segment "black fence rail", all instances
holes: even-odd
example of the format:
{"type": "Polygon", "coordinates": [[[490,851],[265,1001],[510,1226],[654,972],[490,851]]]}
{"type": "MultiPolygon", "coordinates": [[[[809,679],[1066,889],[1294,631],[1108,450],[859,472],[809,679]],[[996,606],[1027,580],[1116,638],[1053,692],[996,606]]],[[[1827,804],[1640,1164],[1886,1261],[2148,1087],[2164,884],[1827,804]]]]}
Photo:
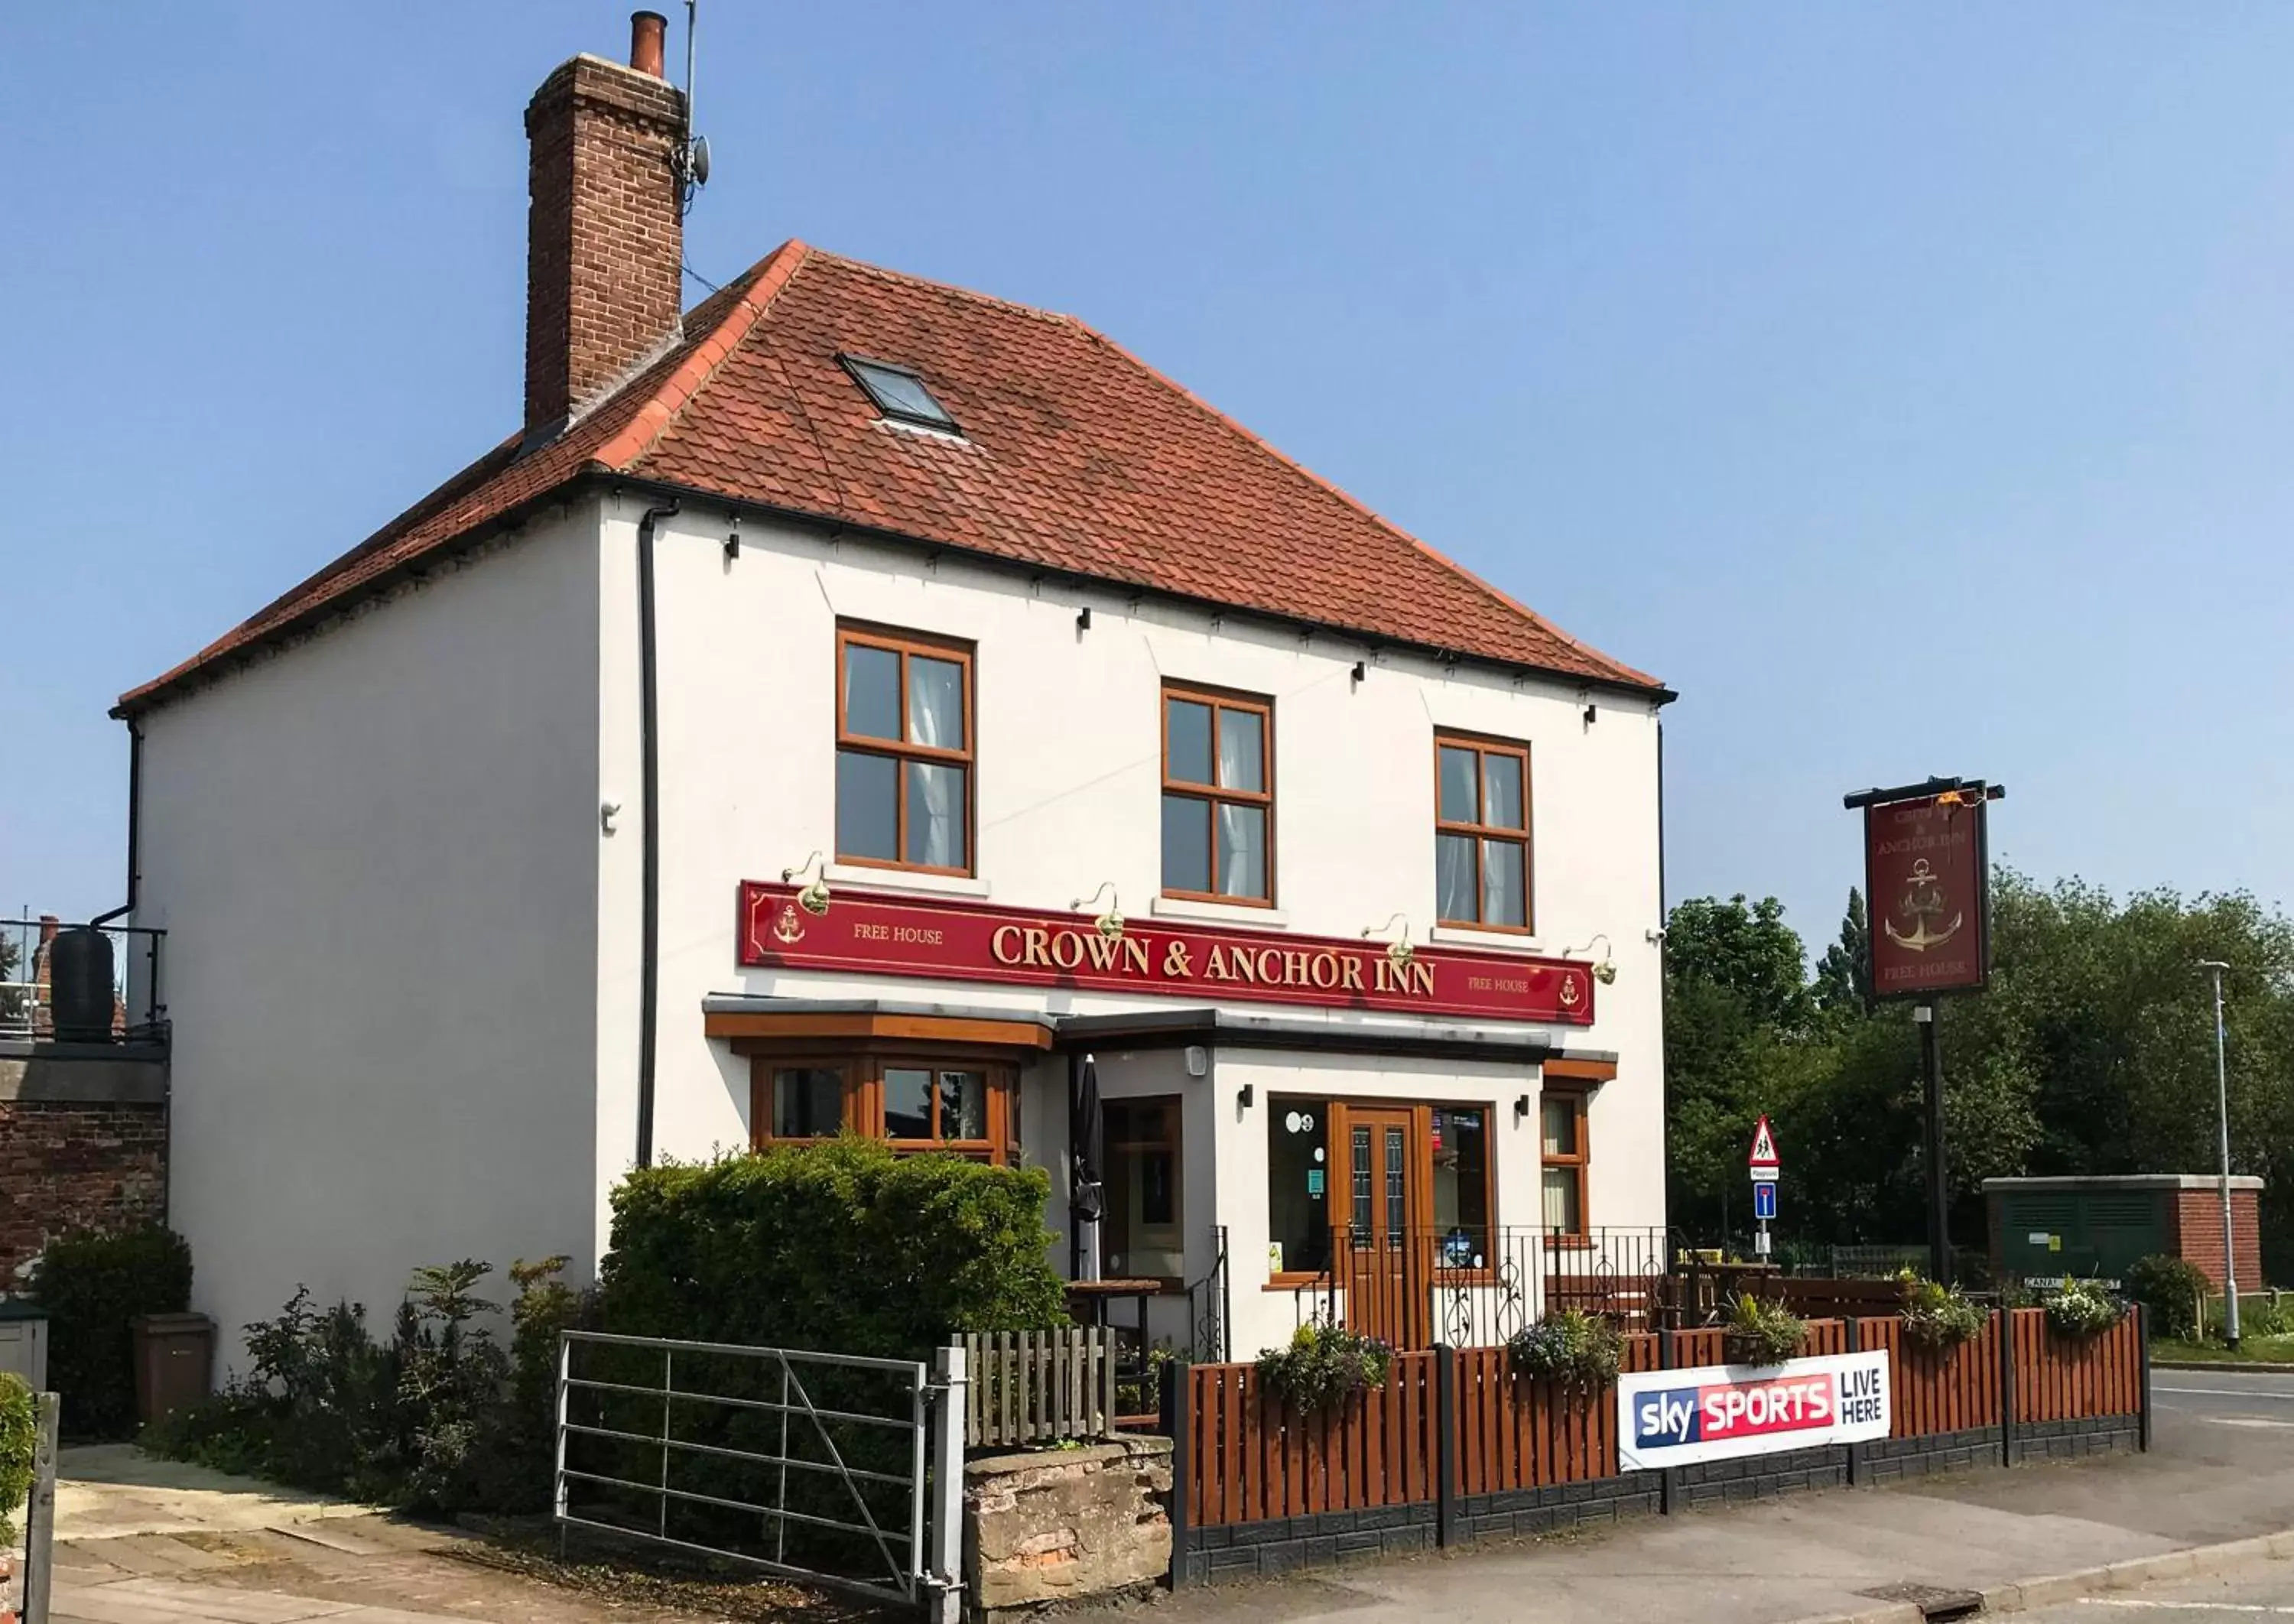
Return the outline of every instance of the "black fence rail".
{"type": "Polygon", "coordinates": [[[1574,1308],[1610,1318],[1629,1329],[1648,1329],[1667,1323],[1667,1276],[1676,1252],[1663,1230],[1608,1228],[1572,1234],[1533,1228],[1454,1228],[1372,1233],[1340,1228],[1330,1235],[1330,1264],[1314,1293],[1306,1295],[1315,1317],[1411,1350],[1435,1344],[1493,1345],[1504,1342],[1550,1310],[1574,1308]]]}
{"type": "Polygon", "coordinates": [[[166,1040],[167,1011],[161,977],[164,931],[136,927],[67,923],[52,915],[34,919],[0,920],[0,1038],[57,1043],[148,1043],[166,1040]]]}

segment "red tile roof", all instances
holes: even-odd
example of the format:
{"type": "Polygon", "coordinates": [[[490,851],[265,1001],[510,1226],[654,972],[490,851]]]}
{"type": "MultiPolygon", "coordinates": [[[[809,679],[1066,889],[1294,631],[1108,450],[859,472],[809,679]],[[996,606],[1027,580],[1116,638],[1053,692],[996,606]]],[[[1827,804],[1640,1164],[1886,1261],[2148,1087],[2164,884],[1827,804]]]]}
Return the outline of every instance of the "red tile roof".
{"type": "Polygon", "coordinates": [[[687,339],[555,441],[522,452],[517,436],[497,447],[370,538],[175,670],[122,697],[122,710],[140,710],[232,657],[305,627],[488,523],[585,475],[615,474],[948,546],[1015,563],[1438,650],[1663,693],[1655,679],[1592,650],[1387,523],[1080,321],[836,257],[793,240],[687,315],[687,339]],[[915,368],[964,430],[961,440],[886,426],[837,358],[858,353],[915,368]]]}

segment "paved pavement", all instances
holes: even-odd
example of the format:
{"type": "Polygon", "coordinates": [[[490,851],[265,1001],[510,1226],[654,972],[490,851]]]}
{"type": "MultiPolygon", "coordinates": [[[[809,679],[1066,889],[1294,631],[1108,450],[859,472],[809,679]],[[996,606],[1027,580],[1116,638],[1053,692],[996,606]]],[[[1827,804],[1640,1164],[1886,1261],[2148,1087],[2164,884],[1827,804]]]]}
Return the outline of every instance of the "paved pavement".
{"type": "Polygon", "coordinates": [[[2147,1587],[2120,1595],[2096,1596],[2025,1613],[2029,1624],[2268,1624],[2268,1620],[2294,1618],[2294,1561],[2281,1560],[2248,1565],[2233,1571],[2203,1579],[2147,1587]]]}

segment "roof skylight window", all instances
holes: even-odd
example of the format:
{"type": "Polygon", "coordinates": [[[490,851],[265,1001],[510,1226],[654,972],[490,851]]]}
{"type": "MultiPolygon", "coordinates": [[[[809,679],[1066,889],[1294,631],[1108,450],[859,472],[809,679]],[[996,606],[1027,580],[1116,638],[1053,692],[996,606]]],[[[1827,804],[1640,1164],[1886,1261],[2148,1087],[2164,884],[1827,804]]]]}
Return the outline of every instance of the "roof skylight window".
{"type": "Polygon", "coordinates": [[[934,397],[915,370],[896,365],[846,354],[839,358],[886,418],[954,434],[962,433],[954,419],[934,397]]]}

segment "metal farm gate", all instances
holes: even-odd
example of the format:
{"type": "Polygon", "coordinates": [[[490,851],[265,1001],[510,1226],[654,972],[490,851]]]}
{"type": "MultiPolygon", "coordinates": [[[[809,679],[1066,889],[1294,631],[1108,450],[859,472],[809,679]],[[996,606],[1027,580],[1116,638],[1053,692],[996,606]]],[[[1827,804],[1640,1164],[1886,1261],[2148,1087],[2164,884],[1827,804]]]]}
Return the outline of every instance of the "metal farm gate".
{"type": "Polygon", "coordinates": [[[941,1349],[932,1368],[923,1363],[795,1350],[566,1331],[560,1344],[553,1514],[562,1531],[577,1528],[929,1608],[935,1618],[954,1620],[959,1587],[965,1371],[962,1348],[941,1349]]]}

